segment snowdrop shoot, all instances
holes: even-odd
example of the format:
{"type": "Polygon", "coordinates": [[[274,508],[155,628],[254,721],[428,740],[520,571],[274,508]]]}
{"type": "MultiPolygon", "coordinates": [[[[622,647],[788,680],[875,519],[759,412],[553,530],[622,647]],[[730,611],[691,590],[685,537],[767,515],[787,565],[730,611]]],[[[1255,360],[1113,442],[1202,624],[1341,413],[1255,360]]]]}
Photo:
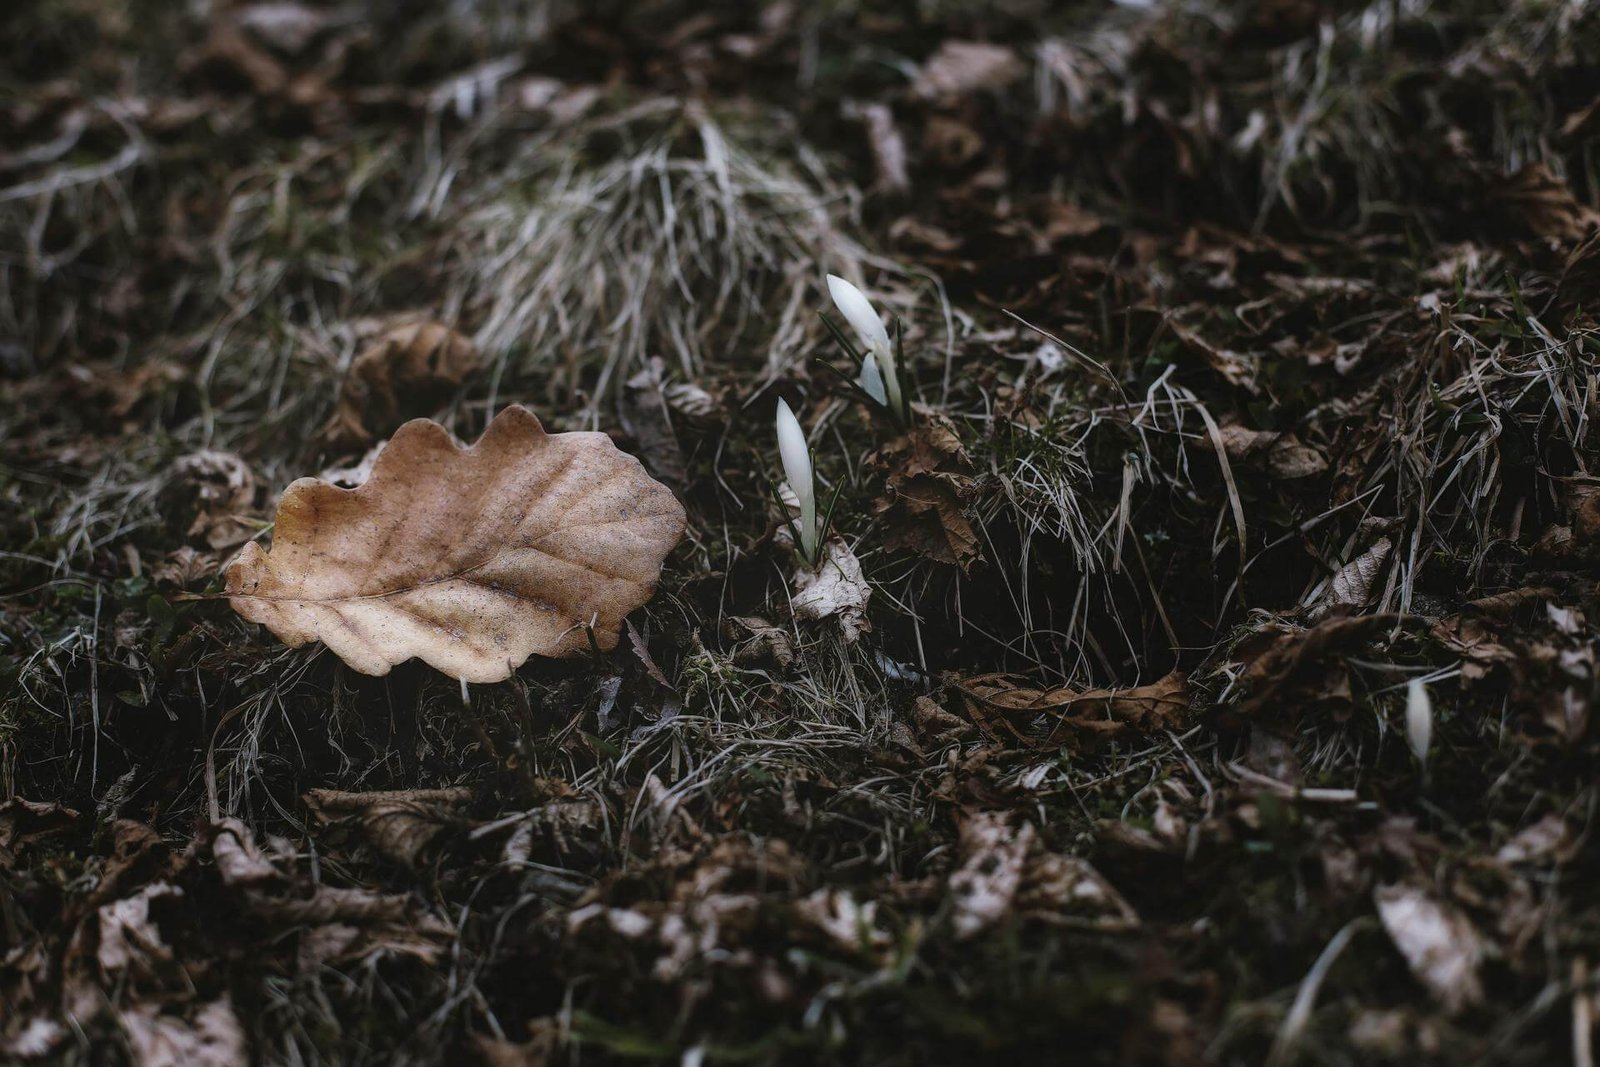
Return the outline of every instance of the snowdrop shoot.
{"type": "Polygon", "coordinates": [[[776,414],[776,427],[780,456],[786,480],[798,500],[801,512],[798,533],[798,546],[803,558],[813,563],[817,560],[820,541],[817,517],[814,476],[809,447],[802,427],[785,400],[779,397],[776,414]]]}
{"type": "Polygon", "coordinates": [[[1408,744],[1420,765],[1425,769],[1431,740],[1433,717],[1432,703],[1424,684],[1419,678],[1409,681],[1406,714],[1406,727],[1408,744]]]}
{"type": "Polygon", "coordinates": [[[893,348],[888,332],[876,310],[859,288],[841,277],[829,273],[827,280],[830,295],[837,309],[858,335],[865,349],[860,384],[873,399],[899,417],[903,410],[903,400],[893,348]]]}

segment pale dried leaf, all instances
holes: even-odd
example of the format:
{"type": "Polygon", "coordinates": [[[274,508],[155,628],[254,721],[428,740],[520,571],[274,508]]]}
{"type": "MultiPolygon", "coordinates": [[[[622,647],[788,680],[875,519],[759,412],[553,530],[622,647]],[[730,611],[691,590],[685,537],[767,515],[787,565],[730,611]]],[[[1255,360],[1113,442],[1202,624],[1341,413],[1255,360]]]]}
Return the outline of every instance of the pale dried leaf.
{"type": "Polygon", "coordinates": [[[658,358],[626,381],[619,407],[625,429],[638,441],[639,455],[654,475],[675,486],[682,487],[687,478],[684,459],[664,396],[663,377],[664,363],[658,358]]]}
{"type": "Polygon", "coordinates": [[[989,43],[954,40],[946,40],[924,64],[914,87],[918,95],[930,98],[959,95],[980,90],[995,90],[1004,88],[1026,76],[1026,67],[1011,48],[989,43]]]}
{"type": "Polygon", "coordinates": [[[363,454],[354,464],[326,468],[317,476],[321,479],[343,488],[355,488],[365,483],[370,476],[377,459],[387,442],[383,441],[374,445],[363,454]]]}
{"type": "Polygon", "coordinates": [[[842,539],[832,536],[824,546],[823,559],[815,569],[801,568],[793,576],[794,594],[791,607],[796,619],[810,621],[836,617],[847,641],[855,641],[861,633],[872,629],[866,611],[871,591],[856,557],[842,539]]]}
{"type": "Polygon", "coordinates": [[[1496,857],[1500,862],[1508,864],[1528,864],[1555,861],[1565,862],[1573,857],[1577,849],[1571,829],[1560,815],[1550,814],[1520,831],[1498,850],[1496,857]]]}
{"type": "Polygon", "coordinates": [[[164,941],[150,914],[151,901],[164,897],[183,897],[182,888],[158,881],[146,886],[134,895],[101,906],[98,910],[99,942],[96,956],[103,973],[112,976],[136,969],[150,969],[173,958],[172,949],[164,941]]]}
{"type": "Polygon", "coordinates": [[[280,873],[257,847],[252,833],[237,819],[229,818],[214,826],[211,844],[212,856],[224,884],[231,887],[262,885],[280,880],[280,873]]]}
{"type": "Polygon", "coordinates": [[[44,1058],[67,1037],[67,1029],[56,1020],[43,1016],[37,1016],[16,1031],[15,1035],[6,1040],[0,1042],[0,1054],[24,1061],[44,1058]]]}
{"type": "Polygon", "coordinates": [[[1483,1001],[1483,989],[1478,972],[1484,953],[1480,936],[1466,917],[1417,887],[1391,884],[1374,890],[1374,901],[1383,926],[1417,978],[1448,1012],[1455,1013],[1483,1001]]]}
{"type": "Polygon", "coordinates": [[[157,1004],[138,1005],[124,1012],[121,1021],[128,1038],[136,1067],[233,1067],[250,1062],[245,1037],[231,1004],[225,999],[211,1002],[198,1009],[191,1019],[164,1013],[157,1004]]]}
{"type": "Polygon", "coordinates": [[[877,903],[870,900],[862,903],[846,890],[823,888],[815,891],[795,904],[795,912],[801,922],[810,925],[843,951],[876,954],[892,945],[891,933],[877,925],[877,903]]]}
{"type": "Polygon", "coordinates": [[[530,655],[563,656],[588,648],[590,625],[596,642],[605,651],[615,647],[623,618],[652,596],[662,563],[685,529],[685,513],[675,497],[600,433],[547,434],[532,413],[515,405],[500,412],[477,444],[463,449],[437,423],[416,419],[396,432],[364,485],[349,491],[312,478],[295,481],[282,496],[270,554],[251,542],[226,572],[227,594],[241,616],[265,625],[292,647],[320,639],[356,671],[379,676],[414,656],[451,676],[482,683],[504,680],[530,655]]]}
{"type": "Polygon", "coordinates": [[[901,193],[910,187],[905,142],[895,122],[892,110],[884,103],[875,102],[848,106],[845,114],[862,124],[873,159],[877,187],[887,192],[901,193]]]}
{"type": "Polygon", "coordinates": [[[280,52],[292,55],[302,52],[319,33],[331,23],[332,16],[327,12],[298,3],[280,1],[250,4],[237,13],[238,24],[266,44],[280,52]]]}
{"type": "Polygon", "coordinates": [[[1025,864],[1034,835],[1032,824],[1024,823],[1016,830],[1005,813],[979,812],[962,823],[960,834],[962,865],[950,876],[948,884],[953,905],[952,922],[957,939],[973,937],[998,922],[1011,910],[1023,880],[1025,864]]]}
{"type": "Polygon", "coordinates": [[[1031,919],[1064,925],[1080,925],[1102,930],[1132,929],[1139,925],[1138,914],[1128,901],[1085,859],[1042,850],[1028,864],[1016,900],[1017,912],[1031,919]]]}
{"type": "Polygon", "coordinates": [[[718,398],[700,386],[692,383],[672,383],[663,387],[663,395],[669,408],[677,415],[689,421],[704,424],[715,423],[724,413],[723,404],[718,398]]]}
{"type": "Polygon", "coordinates": [[[1332,577],[1325,603],[1329,606],[1364,606],[1371,598],[1373,586],[1380,575],[1391,551],[1392,543],[1388,537],[1383,537],[1364,553],[1344,566],[1332,577]]]}

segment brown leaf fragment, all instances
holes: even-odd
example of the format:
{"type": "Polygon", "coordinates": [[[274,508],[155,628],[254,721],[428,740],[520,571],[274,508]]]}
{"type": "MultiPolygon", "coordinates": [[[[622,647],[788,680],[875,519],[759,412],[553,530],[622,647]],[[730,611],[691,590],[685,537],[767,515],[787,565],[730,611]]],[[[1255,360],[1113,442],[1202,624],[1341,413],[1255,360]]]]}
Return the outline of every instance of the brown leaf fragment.
{"type": "Polygon", "coordinates": [[[869,958],[883,956],[893,944],[893,934],[879,924],[877,917],[877,901],[860,901],[849,891],[836,888],[820,888],[794,904],[795,916],[803,926],[813,929],[839,950],[869,958]]]}
{"type": "Polygon", "coordinates": [[[1324,702],[1331,700],[1348,703],[1349,685],[1344,676],[1343,656],[1374,634],[1394,624],[1398,617],[1391,614],[1332,617],[1309,629],[1289,631],[1264,630],[1248,640],[1257,648],[1245,649],[1246,664],[1242,676],[1248,694],[1238,705],[1238,717],[1248,719],[1274,708],[1298,709],[1309,701],[1324,702]]]}
{"type": "Polygon", "coordinates": [[[313,789],[306,794],[305,800],[313,815],[323,824],[352,825],[381,854],[392,861],[414,867],[426,849],[445,828],[464,823],[464,813],[472,799],[472,791],[464,787],[451,788],[364,792],[349,792],[331,789],[313,789]]]}
{"type": "Polygon", "coordinates": [[[154,564],[150,569],[151,576],[158,585],[187,589],[207,581],[215,572],[217,560],[207,553],[202,553],[187,545],[178,548],[154,564]]]}
{"type": "Polygon", "coordinates": [[[1489,620],[1464,614],[1440,620],[1432,629],[1432,636],[1447,648],[1461,657],[1461,677],[1463,686],[1468,687],[1483,680],[1498,668],[1514,677],[1522,675],[1523,658],[1517,651],[1502,642],[1489,620]]]}
{"type": "Polygon", "coordinates": [[[1517,611],[1545,603],[1559,595],[1553,586],[1525,586],[1511,590],[1478,598],[1465,605],[1473,612],[1496,619],[1510,620],[1517,611]]]}
{"type": "Polygon", "coordinates": [[[357,353],[340,388],[337,409],[322,433],[335,448],[353,448],[367,445],[411,417],[429,414],[443,404],[478,366],[478,354],[471,340],[449,327],[434,321],[409,322],[392,327],[357,353]]]}
{"type": "Polygon", "coordinates": [[[874,513],[889,516],[882,542],[890,550],[911,552],[928,559],[968,569],[980,554],[979,538],[963,510],[963,500],[972,494],[973,480],[962,476],[946,474],[917,474],[892,482],[890,493],[878,499],[873,506],[874,513]]]}
{"type": "Polygon", "coordinates": [[[724,620],[721,631],[725,641],[732,642],[732,655],[735,665],[746,667],[770,666],[782,670],[793,664],[796,654],[790,632],[763,619],[753,616],[729,616],[724,620]]]}
{"type": "Polygon", "coordinates": [[[187,495],[196,512],[186,535],[201,541],[212,549],[231,548],[251,539],[262,525],[251,516],[256,497],[256,480],[248,464],[236,454],[214,450],[203,450],[183,457],[175,462],[172,470],[175,492],[187,495]]]}
{"type": "Polygon", "coordinates": [[[1188,348],[1200,354],[1217,374],[1233,385],[1243,389],[1254,395],[1261,391],[1256,379],[1260,357],[1222,348],[1207,340],[1195,330],[1173,321],[1170,326],[1175,336],[1188,348]]]}
{"type": "MultiPolygon", "coordinates": [[[[1568,255],[1557,287],[1557,302],[1562,311],[1569,312],[1582,308],[1592,313],[1600,306],[1600,230],[1596,230],[1575,246],[1568,255]]],[[[1593,106],[1600,107],[1600,97],[1593,106]]]]}
{"type": "Polygon", "coordinates": [[[1047,747],[1062,743],[1062,725],[1074,736],[1088,742],[1179,727],[1192,699],[1185,675],[1176,671],[1152,684],[1124,689],[1094,689],[1079,691],[1068,688],[1041,689],[1024,686],[1013,676],[1002,674],[975,676],[957,684],[969,711],[979,723],[998,720],[1017,738],[1032,746],[1047,747]],[[1030,727],[1032,720],[1043,717],[1047,727],[1042,737],[1030,727]]]}
{"type": "Polygon", "coordinates": [[[655,358],[648,367],[629,378],[625,384],[621,405],[624,427],[638,443],[640,458],[655,476],[676,487],[683,487],[687,477],[682,451],[670,420],[663,390],[663,363],[655,358]]]}
{"type": "Polygon", "coordinates": [[[252,541],[225,573],[227,595],[238,614],[267,627],[292,647],[320,639],[356,671],[383,676],[396,664],[416,656],[450,676],[481,683],[505,680],[529,655],[566,656],[589,648],[588,627],[603,651],[616,647],[622,619],[652,596],[664,558],[684,532],[686,515],[674,495],[600,432],[547,433],[528,410],[514,405],[498,414],[477,444],[463,449],[437,423],[418,419],[401,428],[378,457],[368,482],[349,491],[312,478],[291,483],[280,504],[270,553],[252,541]]]}
{"type": "Polygon", "coordinates": [[[250,1061],[246,1038],[230,1002],[222,999],[204,1004],[187,1016],[167,1013],[157,1004],[140,1004],[124,1011],[120,1018],[137,1067],[237,1067],[250,1061]]]}
{"type": "MultiPolygon", "coordinates": [[[[1219,427],[1223,448],[1230,460],[1259,463],[1275,478],[1281,480],[1296,480],[1313,476],[1327,470],[1328,462],[1318,450],[1301,442],[1294,434],[1251,430],[1236,423],[1219,427]]],[[[1199,440],[1198,447],[1213,452],[1216,446],[1208,434],[1199,440]]]]}
{"type": "Polygon", "coordinates": [[[1026,76],[1026,68],[1022,61],[1009,47],[989,43],[955,40],[946,40],[924,64],[914,85],[914,92],[926,98],[958,96],[977,91],[1002,89],[1026,76]]]}
{"type": "Polygon", "coordinates": [[[68,830],[77,822],[80,813],[57,802],[38,802],[17,798],[0,803],[0,871],[11,870],[23,848],[34,842],[68,830]]]}
{"type": "Polygon", "coordinates": [[[298,951],[301,968],[350,962],[381,954],[411,956],[431,964],[454,937],[454,927],[422,908],[417,898],[399,894],[378,894],[362,888],[311,884],[274,864],[258,847],[250,830],[237,819],[227,819],[210,828],[200,839],[201,846],[208,847],[223,885],[235,894],[239,907],[253,918],[274,927],[304,927],[298,951]]]}
{"type": "Polygon", "coordinates": [[[482,1035],[472,1035],[473,1051],[485,1067],[544,1067],[557,1061],[557,1053],[564,1029],[557,1020],[532,1020],[529,1025],[531,1039],[521,1043],[482,1035]]]}
{"type": "Polygon", "coordinates": [[[889,549],[910,551],[929,559],[968,568],[979,556],[979,538],[964,510],[974,491],[973,479],[966,474],[972,463],[952,424],[945,416],[922,409],[915,426],[868,457],[867,465],[885,474],[886,491],[872,503],[874,513],[884,517],[883,545],[889,549]]]}
{"type": "Polygon", "coordinates": [[[1406,885],[1386,885],[1374,890],[1374,900],[1382,925],[1416,977],[1448,1013],[1455,1014],[1482,1002],[1484,993],[1479,971],[1485,948],[1477,931],[1464,915],[1419,888],[1406,885]]]}
{"type": "Polygon", "coordinates": [[[1024,917],[1057,925],[1086,927],[1104,931],[1136,929],[1140,921],[1136,910],[1089,862],[1079,857],[1040,850],[1029,863],[1016,899],[1017,911],[1024,917]]]}
{"type": "Polygon", "coordinates": [[[919,735],[925,746],[941,746],[973,739],[977,732],[972,724],[942,707],[931,697],[924,695],[916,697],[913,712],[919,735]]]}
{"type": "Polygon", "coordinates": [[[1579,201],[1566,181],[1554,174],[1544,162],[1533,162],[1501,180],[1493,195],[1493,203],[1509,222],[1533,236],[1559,242],[1577,242],[1586,237],[1600,220],[1600,213],[1579,201]]]}
{"type": "Polygon", "coordinates": [[[189,75],[230,85],[244,84],[259,96],[277,96],[287,89],[290,79],[289,70],[265,49],[253,41],[240,25],[230,20],[214,23],[204,44],[198,52],[187,57],[183,65],[189,75]]]}

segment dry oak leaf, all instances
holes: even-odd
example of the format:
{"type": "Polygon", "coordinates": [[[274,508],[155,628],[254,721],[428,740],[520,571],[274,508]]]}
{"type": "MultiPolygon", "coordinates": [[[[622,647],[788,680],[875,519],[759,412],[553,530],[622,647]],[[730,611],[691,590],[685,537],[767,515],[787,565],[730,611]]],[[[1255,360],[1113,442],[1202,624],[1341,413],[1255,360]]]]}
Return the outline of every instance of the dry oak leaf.
{"type": "Polygon", "coordinates": [[[346,490],[310,477],[290,484],[280,504],[270,553],[252,541],[226,570],[226,594],[240,616],[265,625],[293,648],[319,639],[355,670],[376,676],[415,656],[451,677],[480,684],[504,680],[532,654],[557,657],[588,648],[587,626],[603,651],[616,647],[623,618],[652,597],[664,559],[685,531],[686,513],[671,492],[600,432],[546,433],[533,413],[516,405],[501,411],[475,445],[463,448],[436,422],[415,419],[396,432],[361,487],[346,490]]]}

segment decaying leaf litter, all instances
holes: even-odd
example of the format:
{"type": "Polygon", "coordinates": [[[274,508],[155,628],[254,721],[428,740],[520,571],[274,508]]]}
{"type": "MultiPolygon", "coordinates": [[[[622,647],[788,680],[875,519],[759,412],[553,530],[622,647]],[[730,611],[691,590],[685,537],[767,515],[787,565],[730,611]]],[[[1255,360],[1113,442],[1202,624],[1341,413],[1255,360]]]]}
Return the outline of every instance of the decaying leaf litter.
{"type": "MultiPolygon", "coordinates": [[[[0,13],[0,1045],[8,1062],[272,1062],[981,1062],[1072,1047],[1086,1063],[1591,1062],[1600,938],[1594,905],[1595,463],[1597,16],[1582,4],[1051,5],[1027,0],[815,5],[472,1],[436,6],[62,2],[0,13]],[[507,466],[408,494],[406,440],[448,463],[517,409],[630,473],[615,494],[684,518],[611,611],[560,579],[559,648],[469,679],[398,655],[374,678],[314,641],[293,649],[229,609],[225,567],[292,549],[299,477],[443,534],[411,562],[373,541],[328,572],[359,582],[422,565],[426,583],[469,569],[543,500],[507,466]],[[831,273],[859,286],[894,334],[911,403],[903,425],[869,400],[829,326],[831,273]],[[780,397],[795,411],[841,567],[798,561],[771,413],[780,397]]],[[[443,604],[437,639],[478,632],[443,604]]]]}

